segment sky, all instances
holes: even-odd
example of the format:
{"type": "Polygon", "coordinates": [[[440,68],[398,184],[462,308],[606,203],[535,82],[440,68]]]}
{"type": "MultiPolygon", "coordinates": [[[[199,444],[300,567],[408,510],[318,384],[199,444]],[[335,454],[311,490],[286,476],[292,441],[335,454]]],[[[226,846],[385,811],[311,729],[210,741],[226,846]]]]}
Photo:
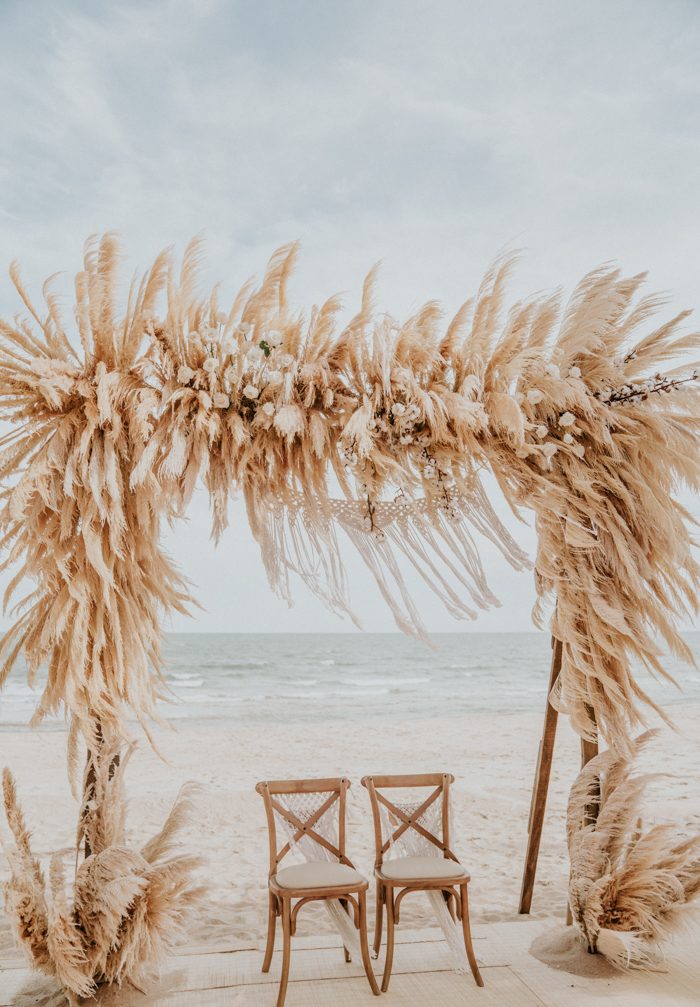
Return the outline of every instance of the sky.
{"type": "MultiPolygon", "coordinates": [[[[291,239],[301,240],[302,254],[290,295],[307,308],[342,290],[351,312],[368,268],[382,259],[377,299],[382,309],[403,317],[426,299],[440,299],[449,313],[474,291],[491,259],[505,246],[522,250],[511,298],[560,287],[566,293],[591,267],[614,259],[628,274],[649,270],[649,288],[668,292],[670,311],[699,304],[700,242],[700,3],[674,0],[587,3],[382,0],[344,2],[301,0],[144,0],[119,2],[3,2],[0,6],[0,315],[11,316],[19,307],[3,269],[16,257],[38,298],[44,278],[62,270],[66,301],[88,234],[116,229],[123,239],[125,279],[167,245],[181,249],[194,233],[207,240],[203,285],[220,280],[228,296],[263,267],[272,250],[291,239]]],[[[165,535],[167,547],[191,580],[203,610],[192,620],[175,619],[170,628],[187,631],[350,631],[299,585],[292,610],[270,592],[241,507],[234,505],[230,530],[217,550],[209,540],[208,503],[199,492],[186,522],[165,535]]],[[[431,630],[527,631],[534,594],[531,576],[514,572],[486,545],[481,553],[502,606],[473,624],[455,623],[418,584],[415,591],[431,630]]],[[[367,630],[391,631],[394,624],[359,561],[347,555],[356,608],[367,630]]],[[[508,519],[523,545],[534,552],[534,532],[508,519]]]]}

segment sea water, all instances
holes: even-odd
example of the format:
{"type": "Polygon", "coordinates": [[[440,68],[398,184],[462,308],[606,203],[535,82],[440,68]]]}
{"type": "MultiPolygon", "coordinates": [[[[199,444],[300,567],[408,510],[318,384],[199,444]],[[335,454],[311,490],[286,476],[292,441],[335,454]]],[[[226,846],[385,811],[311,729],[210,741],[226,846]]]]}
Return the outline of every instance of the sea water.
{"type": "MultiPolygon", "coordinates": [[[[529,710],[543,707],[549,674],[550,640],[546,633],[475,633],[435,634],[432,648],[399,634],[171,634],[165,637],[164,666],[170,701],[161,705],[161,713],[172,719],[223,719],[245,723],[311,719],[402,718],[458,715],[463,713],[529,710]]],[[[28,687],[20,660],[0,694],[0,728],[25,724],[30,719],[43,683],[40,676],[33,691],[28,687]]],[[[700,700],[700,671],[668,656],[664,665],[682,687],[682,693],[669,683],[655,682],[648,673],[638,670],[640,684],[661,705],[700,700]]],[[[700,633],[689,633],[686,638],[700,662],[700,633]]]]}

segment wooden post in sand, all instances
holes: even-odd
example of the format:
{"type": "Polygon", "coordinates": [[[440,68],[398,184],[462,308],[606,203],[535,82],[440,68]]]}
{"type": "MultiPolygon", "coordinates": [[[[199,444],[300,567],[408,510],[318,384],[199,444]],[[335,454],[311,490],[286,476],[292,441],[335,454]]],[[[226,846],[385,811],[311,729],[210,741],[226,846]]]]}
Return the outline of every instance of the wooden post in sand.
{"type": "Polygon", "coordinates": [[[562,656],[562,641],[552,638],[552,658],[542,737],[540,743],[532,795],[528,829],[529,835],[519,905],[519,913],[526,914],[530,912],[550,777],[558,717],[558,712],[552,705],[549,698],[561,670],[562,656]]]}
{"type": "MultiPolygon", "coordinates": [[[[528,831],[529,835],[519,905],[519,914],[529,914],[531,906],[551,771],[558,718],[558,712],[552,705],[549,698],[561,671],[562,659],[562,641],[551,637],[552,657],[542,737],[540,743],[532,795],[528,831]]],[[[581,764],[582,768],[598,754],[598,741],[581,738],[581,764]]],[[[598,814],[598,802],[593,802],[588,810],[588,821],[595,821],[598,814]]],[[[593,709],[587,706],[590,719],[595,726],[596,721],[593,709]]],[[[571,923],[571,912],[567,903],[567,923],[571,923]]]]}

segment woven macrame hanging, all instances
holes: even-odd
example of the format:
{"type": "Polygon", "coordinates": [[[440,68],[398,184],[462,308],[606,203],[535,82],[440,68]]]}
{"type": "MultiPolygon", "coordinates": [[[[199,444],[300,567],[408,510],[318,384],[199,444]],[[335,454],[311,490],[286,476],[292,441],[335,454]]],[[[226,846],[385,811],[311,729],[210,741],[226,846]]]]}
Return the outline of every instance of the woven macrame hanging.
{"type": "Polygon", "coordinates": [[[261,549],[266,572],[273,589],[291,604],[290,572],[299,575],[312,592],[333,610],[348,615],[359,626],[349,598],[337,528],[341,529],[370,571],[400,630],[429,643],[428,634],[405,580],[399,557],[406,559],[455,619],[476,619],[478,611],[501,605],[488,585],[473,532],[477,532],[497,546],[514,569],[526,569],[530,564],[527,555],[516,543],[495,512],[479,482],[470,497],[455,494],[443,503],[399,496],[390,501],[326,499],[294,494],[265,505],[258,502],[250,522],[261,549]]]}

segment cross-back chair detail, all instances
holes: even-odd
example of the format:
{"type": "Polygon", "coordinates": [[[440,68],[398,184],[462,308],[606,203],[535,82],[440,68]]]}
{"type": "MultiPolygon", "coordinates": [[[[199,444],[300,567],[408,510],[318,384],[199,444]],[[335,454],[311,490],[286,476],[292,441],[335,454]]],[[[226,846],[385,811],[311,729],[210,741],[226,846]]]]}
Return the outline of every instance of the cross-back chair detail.
{"type": "Polygon", "coordinates": [[[343,778],[314,781],[265,781],[255,786],[265,802],[270,842],[270,878],[276,874],[280,863],[299,841],[304,838],[312,840],[345,865],[353,866],[345,852],[345,841],[346,797],[350,782],[343,778]],[[296,794],[325,793],[327,788],[329,795],[305,821],[277,799],[280,794],[296,794]],[[337,803],[338,805],[338,842],[337,846],[314,828],[337,803]],[[277,825],[275,813],[295,831],[291,839],[287,838],[283,846],[277,849],[277,825]],[[319,789],[311,791],[304,789],[288,789],[307,783],[316,783],[319,789]]]}
{"type": "Polygon", "coordinates": [[[362,781],[368,790],[375,812],[375,802],[385,808],[394,819],[397,827],[382,843],[383,833],[378,807],[375,823],[376,866],[380,866],[384,856],[410,828],[437,848],[447,858],[457,861],[456,857],[449,847],[449,806],[448,801],[449,787],[455,778],[450,774],[428,774],[424,776],[366,777],[362,781]],[[390,788],[423,787],[434,786],[430,794],[410,812],[390,800],[380,790],[390,788]],[[441,824],[442,837],[436,836],[421,824],[420,820],[431,806],[440,798],[442,802],[441,824]]]}
{"type": "Polygon", "coordinates": [[[295,934],[298,915],[303,906],[314,901],[325,901],[334,920],[344,937],[345,961],[350,962],[350,954],[345,942],[353,939],[353,931],[346,931],[350,919],[359,933],[359,945],[365,971],[373,992],[378,995],[379,991],[371,966],[367,941],[366,912],[366,895],[368,883],[355,869],[346,852],[346,820],[348,779],[340,778],[262,781],[256,785],[256,791],[262,796],[267,817],[269,849],[268,900],[268,934],[262,972],[269,971],[273,953],[277,918],[281,918],[283,934],[283,960],[277,1007],[282,1007],[285,999],[290,966],[291,938],[295,934]],[[281,866],[286,857],[293,852],[301,853],[307,862],[303,865],[281,866]],[[278,822],[286,836],[279,845],[278,822]],[[295,800],[306,807],[289,807],[295,800]],[[334,820],[328,825],[331,813],[334,820]]]}
{"type": "Polygon", "coordinates": [[[450,786],[455,780],[451,773],[435,774],[389,775],[365,776],[362,781],[369,794],[373,817],[375,843],[376,914],[374,952],[378,956],[381,943],[384,908],[387,916],[387,950],[381,990],[387,992],[393,963],[394,927],[399,922],[400,903],[407,894],[418,891],[427,891],[453,950],[468,962],[477,985],[483,986],[472,944],[469,920],[467,888],[470,878],[450,846],[450,786]],[[414,802],[399,801],[386,796],[384,790],[410,790],[431,788],[427,796],[414,802]],[[461,922],[462,937],[456,942],[454,927],[458,918],[461,922]],[[411,833],[424,842],[410,843],[411,833]],[[434,809],[439,800],[442,807],[434,809]],[[402,847],[409,851],[402,855],[402,847]]]}

